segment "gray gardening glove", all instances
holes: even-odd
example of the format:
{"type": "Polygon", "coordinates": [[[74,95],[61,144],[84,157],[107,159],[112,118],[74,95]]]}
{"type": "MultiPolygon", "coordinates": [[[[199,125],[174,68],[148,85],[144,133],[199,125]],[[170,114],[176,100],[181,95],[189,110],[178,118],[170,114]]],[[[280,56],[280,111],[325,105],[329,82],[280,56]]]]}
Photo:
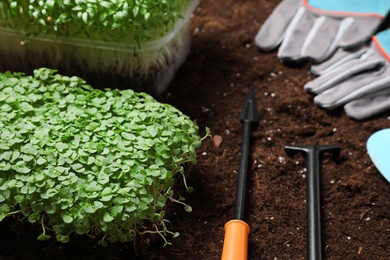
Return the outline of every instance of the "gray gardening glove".
{"type": "Polygon", "coordinates": [[[328,109],[332,109],[343,105],[348,116],[357,119],[365,119],[384,111],[390,109],[390,28],[373,36],[369,46],[359,48],[353,51],[346,51],[340,50],[330,59],[318,65],[312,66],[312,72],[319,77],[305,85],[305,90],[317,95],[314,99],[315,103],[321,107],[328,109]]]}
{"type": "Polygon", "coordinates": [[[338,47],[349,48],[361,45],[368,40],[376,31],[390,10],[390,0],[283,0],[276,8],[260,29],[255,38],[256,45],[260,50],[269,51],[275,49],[280,45],[278,52],[278,57],[283,60],[299,60],[310,58],[315,61],[320,62],[330,57],[338,47]]]}

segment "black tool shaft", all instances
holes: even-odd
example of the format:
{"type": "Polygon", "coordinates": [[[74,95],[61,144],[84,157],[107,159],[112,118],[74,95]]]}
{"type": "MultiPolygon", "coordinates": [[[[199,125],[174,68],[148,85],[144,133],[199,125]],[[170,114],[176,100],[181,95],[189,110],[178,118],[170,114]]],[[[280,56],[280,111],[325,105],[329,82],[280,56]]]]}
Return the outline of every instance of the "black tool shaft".
{"type": "Polygon", "coordinates": [[[314,148],[312,152],[308,152],[306,155],[307,171],[308,173],[306,177],[307,179],[307,236],[308,246],[307,250],[308,254],[307,259],[316,260],[321,260],[322,256],[321,224],[320,191],[320,178],[319,151],[314,148]]]}
{"type": "Polygon", "coordinates": [[[250,142],[251,122],[249,121],[245,121],[243,127],[243,136],[241,148],[240,164],[239,168],[238,177],[238,181],[236,194],[236,198],[234,215],[234,219],[243,220],[245,207],[246,195],[247,178],[248,172],[248,167],[250,152],[249,146],[250,142]]]}
{"type": "Polygon", "coordinates": [[[242,107],[242,109],[239,115],[239,119],[243,124],[242,143],[241,148],[240,162],[238,174],[238,180],[234,213],[234,219],[243,220],[245,207],[246,193],[247,180],[249,159],[250,155],[250,147],[251,129],[254,124],[258,123],[259,120],[257,107],[254,90],[254,86],[250,86],[249,92],[247,97],[242,107]]]}
{"type": "Polygon", "coordinates": [[[307,260],[322,260],[322,250],[321,227],[321,213],[320,190],[320,156],[325,151],[333,152],[332,153],[337,156],[341,147],[332,145],[328,146],[322,146],[315,145],[311,146],[286,146],[285,148],[286,152],[290,153],[296,151],[300,151],[306,153],[306,164],[307,172],[306,176],[307,182],[307,260]]]}

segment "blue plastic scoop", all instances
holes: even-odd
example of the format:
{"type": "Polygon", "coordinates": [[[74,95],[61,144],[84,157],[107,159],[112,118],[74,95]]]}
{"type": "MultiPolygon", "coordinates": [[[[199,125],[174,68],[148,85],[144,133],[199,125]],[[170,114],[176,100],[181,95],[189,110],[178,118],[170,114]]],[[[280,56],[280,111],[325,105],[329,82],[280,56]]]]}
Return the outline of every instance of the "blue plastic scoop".
{"type": "Polygon", "coordinates": [[[385,129],[377,132],[370,136],[366,143],[368,153],[371,159],[376,167],[382,175],[386,178],[389,183],[390,181],[390,129],[385,129]]]}

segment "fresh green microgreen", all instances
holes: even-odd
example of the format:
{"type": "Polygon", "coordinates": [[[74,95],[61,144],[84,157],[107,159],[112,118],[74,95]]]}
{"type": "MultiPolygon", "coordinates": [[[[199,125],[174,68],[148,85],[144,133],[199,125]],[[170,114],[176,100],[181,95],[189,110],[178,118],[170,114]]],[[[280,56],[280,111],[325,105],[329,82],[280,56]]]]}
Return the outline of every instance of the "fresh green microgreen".
{"type": "Polygon", "coordinates": [[[74,35],[86,34],[93,38],[102,38],[98,35],[109,35],[111,39],[117,39],[123,36],[125,40],[133,39],[133,42],[141,43],[152,40],[158,39],[171,30],[177,20],[182,18],[182,12],[190,4],[192,0],[145,0],[141,1],[135,0],[108,1],[80,0],[52,1],[54,0],[39,1],[25,0],[0,0],[0,21],[11,28],[22,30],[27,34],[37,35],[41,34],[74,35]],[[131,38],[127,37],[131,34],[131,38]]]}
{"type": "MultiPolygon", "coordinates": [[[[200,0],[107,0],[103,1],[89,0],[63,0],[59,1],[49,0],[0,0],[0,54],[2,58],[0,65],[5,68],[12,67],[17,70],[34,69],[44,66],[58,69],[67,74],[78,73],[96,87],[105,87],[105,82],[110,82],[112,88],[131,88],[151,94],[158,95],[165,91],[177,70],[183,63],[190,50],[191,29],[190,16],[200,0]],[[23,64],[23,66],[15,68],[14,64],[23,64]]],[[[80,96],[69,97],[81,101],[85,98],[80,96]]],[[[106,104],[102,109],[108,110],[111,104],[106,104]]],[[[67,103],[64,99],[60,107],[67,103]]],[[[41,75],[43,80],[46,75],[41,75]]]]}
{"type": "Polygon", "coordinates": [[[179,178],[183,179],[188,192],[192,191],[185,181],[184,165],[196,163],[196,150],[200,145],[202,139],[198,136],[198,126],[187,116],[168,104],[160,103],[145,93],[137,93],[131,90],[101,90],[93,89],[80,78],[63,76],[52,70],[43,68],[35,71],[33,76],[7,72],[0,75],[0,107],[8,108],[0,111],[0,220],[14,214],[22,214],[29,222],[42,224],[42,233],[37,239],[45,240],[55,236],[59,242],[67,242],[71,233],[84,234],[100,238],[99,245],[117,241],[124,242],[131,241],[135,235],[152,229],[166,241],[166,236],[178,236],[166,228],[165,209],[167,201],[179,203],[190,213],[191,207],[184,202],[184,198],[173,193],[172,187],[179,178]]]}

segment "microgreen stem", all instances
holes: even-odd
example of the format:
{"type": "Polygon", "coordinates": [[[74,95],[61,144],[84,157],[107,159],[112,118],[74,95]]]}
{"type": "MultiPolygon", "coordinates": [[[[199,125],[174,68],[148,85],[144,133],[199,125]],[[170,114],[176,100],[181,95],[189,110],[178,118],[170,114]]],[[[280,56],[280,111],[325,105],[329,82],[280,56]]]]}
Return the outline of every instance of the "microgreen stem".
{"type": "Polygon", "coordinates": [[[156,231],[152,231],[150,230],[144,231],[140,233],[141,235],[144,234],[158,234],[164,241],[164,246],[168,245],[172,245],[172,243],[168,242],[168,241],[163,233],[168,233],[174,235],[174,233],[167,230],[165,225],[164,222],[161,222],[162,226],[164,227],[163,231],[159,230],[158,226],[155,224],[153,224],[153,228],[154,227],[156,231]]]}

